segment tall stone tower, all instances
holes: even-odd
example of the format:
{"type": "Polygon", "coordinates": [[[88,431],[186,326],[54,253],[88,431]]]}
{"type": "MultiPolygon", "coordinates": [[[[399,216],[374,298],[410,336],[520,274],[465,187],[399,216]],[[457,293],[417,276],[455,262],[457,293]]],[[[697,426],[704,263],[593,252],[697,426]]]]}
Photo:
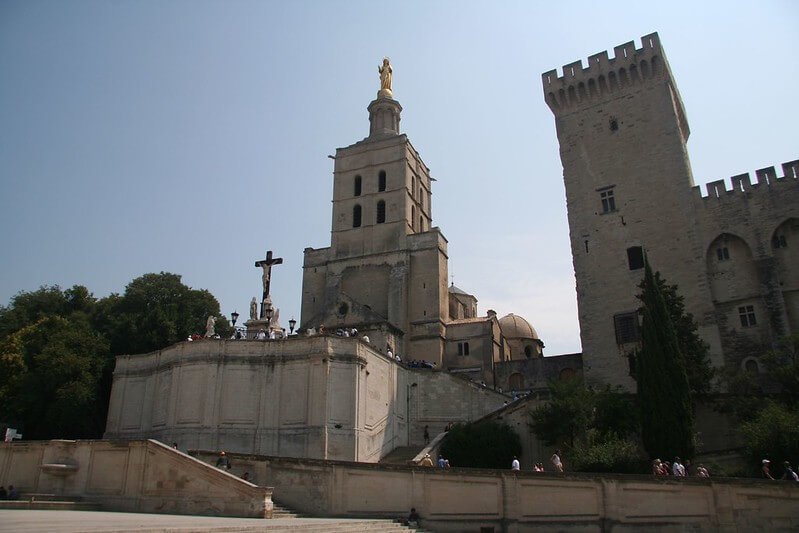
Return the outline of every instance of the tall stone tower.
{"type": "Polygon", "coordinates": [[[444,347],[445,321],[448,312],[447,287],[447,242],[438,229],[432,227],[431,185],[433,181],[426,166],[406,135],[399,132],[401,105],[393,98],[389,78],[388,87],[383,83],[376,99],[368,105],[370,125],[369,136],[361,141],[336,151],[334,170],[331,247],[305,250],[301,326],[307,328],[355,327],[369,333],[371,340],[380,348],[390,347],[395,353],[440,362],[444,347]]]}
{"type": "Polygon", "coordinates": [[[645,253],[654,269],[661,272],[668,283],[677,284],[688,308],[700,324],[700,334],[710,344],[713,363],[721,364],[721,347],[705,273],[704,250],[697,233],[692,188],[694,184],[686,146],[689,129],[681,100],[657,34],[644,35],[640,50],[632,41],[614,48],[614,59],[606,51],[590,56],[584,69],[580,60],[564,66],[561,78],[554,69],[542,75],[545,99],[555,117],[566,192],[572,254],[575,273],[585,377],[589,383],[611,383],[634,389],[628,356],[639,341],[636,294],[643,274],[643,259],[645,253]]]}

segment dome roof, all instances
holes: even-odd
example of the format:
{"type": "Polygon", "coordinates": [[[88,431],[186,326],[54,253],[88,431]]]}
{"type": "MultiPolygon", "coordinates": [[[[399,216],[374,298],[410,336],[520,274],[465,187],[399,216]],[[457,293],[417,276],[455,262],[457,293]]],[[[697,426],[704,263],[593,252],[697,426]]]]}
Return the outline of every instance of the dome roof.
{"type": "Polygon", "coordinates": [[[500,327],[504,336],[509,339],[539,339],[538,334],[528,321],[521,317],[512,313],[502,317],[499,321],[500,327]]]}

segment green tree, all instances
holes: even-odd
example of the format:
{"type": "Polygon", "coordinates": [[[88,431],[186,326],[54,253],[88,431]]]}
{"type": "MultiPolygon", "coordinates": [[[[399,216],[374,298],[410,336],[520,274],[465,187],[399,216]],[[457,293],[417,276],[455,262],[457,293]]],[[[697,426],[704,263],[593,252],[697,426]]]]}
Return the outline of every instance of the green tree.
{"type": "MultiPolygon", "coordinates": [[[[744,455],[747,459],[747,464],[751,465],[750,472],[755,475],[759,475],[759,467],[763,458],[768,458],[772,460],[774,467],[778,467],[784,460],[795,461],[799,454],[799,412],[795,409],[775,401],[767,401],[765,406],[757,414],[754,418],[741,424],[741,431],[744,441],[744,455]]],[[[781,472],[780,468],[774,468],[773,474],[776,478],[781,472]]]]}
{"type": "Polygon", "coordinates": [[[35,323],[44,318],[52,316],[60,316],[65,317],[75,312],[90,313],[96,301],[86,287],[78,285],[63,291],[59,286],[43,286],[32,292],[21,292],[12,297],[9,307],[0,306],[0,339],[22,328],[35,323]]]}
{"type": "Polygon", "coordinates": [[[594,402],[593,393],[586,388],[582,380],[576,379],[561,381],[551,381],[548,385],[550,401],[531,412],[531,425],[535,433],[549,446],[555,446],[571,449],[579,438],[589,426],[593,416],[594,402]]]}
{"type": "Polygon", "coordinates": [[[105,370],[111,363],[107,341],[91,327],[85,314],[74,313],[68,317],[52,316],[43,318],[6,336],[0,343],[4,367],[13,370],[0,383],[3,393],[0,397],[0,412],[4,418],[23,427],[25,437],[31,439],[72,438],[93,438],[101,435],[105,425],[106,403],[98,394],[99,385],[105,370]]]}
{"type": "Polygon", "coordinates": [[[186,339],[191,334],[204,334],[207,317],[213,315],[217,317],[220,332],[230,328],[225,317],[220,317],[219,302],[206,290],[193,289],[182,283],[180,275],[162,272],[158,274],[146,274],[130,282],[122,296],[114,294],[99,303],[96,322],[110,340],[112,353],[116,355],[145,353],[157,350],[186,339]]]}
{"type": "Polygon", "coordinates": [[[684,360],[675,328],[659,283],[655,279],[650,266],[646,261],[642,298],[643,305],[642,346],[636,357],[636,372],[638,400],[641,411],[641,436],[645,450],[652,457],[679,455],[685,457],[692,457],[694,453],[694,418],[689,384],[684,360]]]}
{"type": "MultiPolygon", "coordinates": [[[[709,347],[701,338],[698,333],[698,325],[691,313],[687,312],[684,302],[684,297],[679,294],[677,285],[667,284],[658,272],[654,272],[654,281],[661,293],[665,302],[667,310],[673,324],[680,352],[683,356],[687,376],[691,392],[695,395],[705,395],[712,391],[715,374],[709,360],[709,347]]],[[[637,297],[642,300],[645,280],[640,285],[642,293],[637,297]]]]}
{"type": "Polygon", "coordinates": [[[479,468],[509,468],[514,456],[520,456],[522,447],[519,435],[508,425],[492,420],[486,420],[464,425],[458,424],[448,432],[441,448],[442,455],[448,459],[453,466],[479,468]]]}
{"type": "Polygon", "coordinates": [[[636,438],[638,430],[638,413],[632,398],[618,387],[613,390],[609,385],[599,391],[586,388],[581,380],[568,380],[563,382],[555,381],[549,383],[550,401],[531,412],[531,425],[534,431],[547,445],[560,447],[568,458],[568,469],[578,471],[607,472],[640,472],[640,460],[636,438]]]}

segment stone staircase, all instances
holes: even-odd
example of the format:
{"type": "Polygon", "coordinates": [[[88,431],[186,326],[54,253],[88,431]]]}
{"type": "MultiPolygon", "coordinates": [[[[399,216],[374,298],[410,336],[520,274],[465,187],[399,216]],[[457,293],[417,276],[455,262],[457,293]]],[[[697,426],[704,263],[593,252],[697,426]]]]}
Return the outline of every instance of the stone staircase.
{"type": "Polygon", "coordinates": [[[411,531],[419,533],[424,533],[428,530],[403,525],[399,520],[381,519],[323,519],[325,522],[316,524],[312,522],[316,519],[307,517],[274,501],[273,498],[273,520],[297,518],[296,523],[284,525],[269,525],[267,531],[272,532],[317,532],[342,533],[360,531],[411,531]]]}
{"type": "Polygon", "coordinates": [[[102,509],[98,503],[83,501],[81,497],[71,497],[53,494],[35,493],[23,493],[18,500],[0,500],[0,510],[64,510],[87,511],[98,511],[102,509]]]}
{"type": "Polygon", "coordinates": [[[422,446],[409,446],[405,447],[397,447],[379,461],[380,464],[393,464],[406,465],[413,461],[414,458],[421,452],[424,447],[422,446]]]}

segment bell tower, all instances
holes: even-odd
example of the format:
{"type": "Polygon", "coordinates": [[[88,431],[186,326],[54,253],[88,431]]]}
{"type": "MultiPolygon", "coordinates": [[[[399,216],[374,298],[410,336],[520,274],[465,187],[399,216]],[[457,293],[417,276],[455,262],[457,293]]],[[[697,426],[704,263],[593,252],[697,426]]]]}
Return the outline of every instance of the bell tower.
{"type": "Polygon", "coordinates": [[[447,309],[447,267],[446,240],[437,228],[432,228],[431,187],[433,182],[428,169],[406,135],[399,132],[402,107],[393,95],[391,65],[386,57],[380,70],[382,86],[369,106],[369,135],[359,142],[335,151],[331,233],[331,247],[322,249],[305,249],[302,314],[301,326],[305,328],[336,325],[354,327],[363,330],[367,323],[385,323],[396,340],[387,342],[395,353],[411,356],[415,349],[423,344],[427,360],[439,360],[443,345],[443,322],[447,309]]]}

